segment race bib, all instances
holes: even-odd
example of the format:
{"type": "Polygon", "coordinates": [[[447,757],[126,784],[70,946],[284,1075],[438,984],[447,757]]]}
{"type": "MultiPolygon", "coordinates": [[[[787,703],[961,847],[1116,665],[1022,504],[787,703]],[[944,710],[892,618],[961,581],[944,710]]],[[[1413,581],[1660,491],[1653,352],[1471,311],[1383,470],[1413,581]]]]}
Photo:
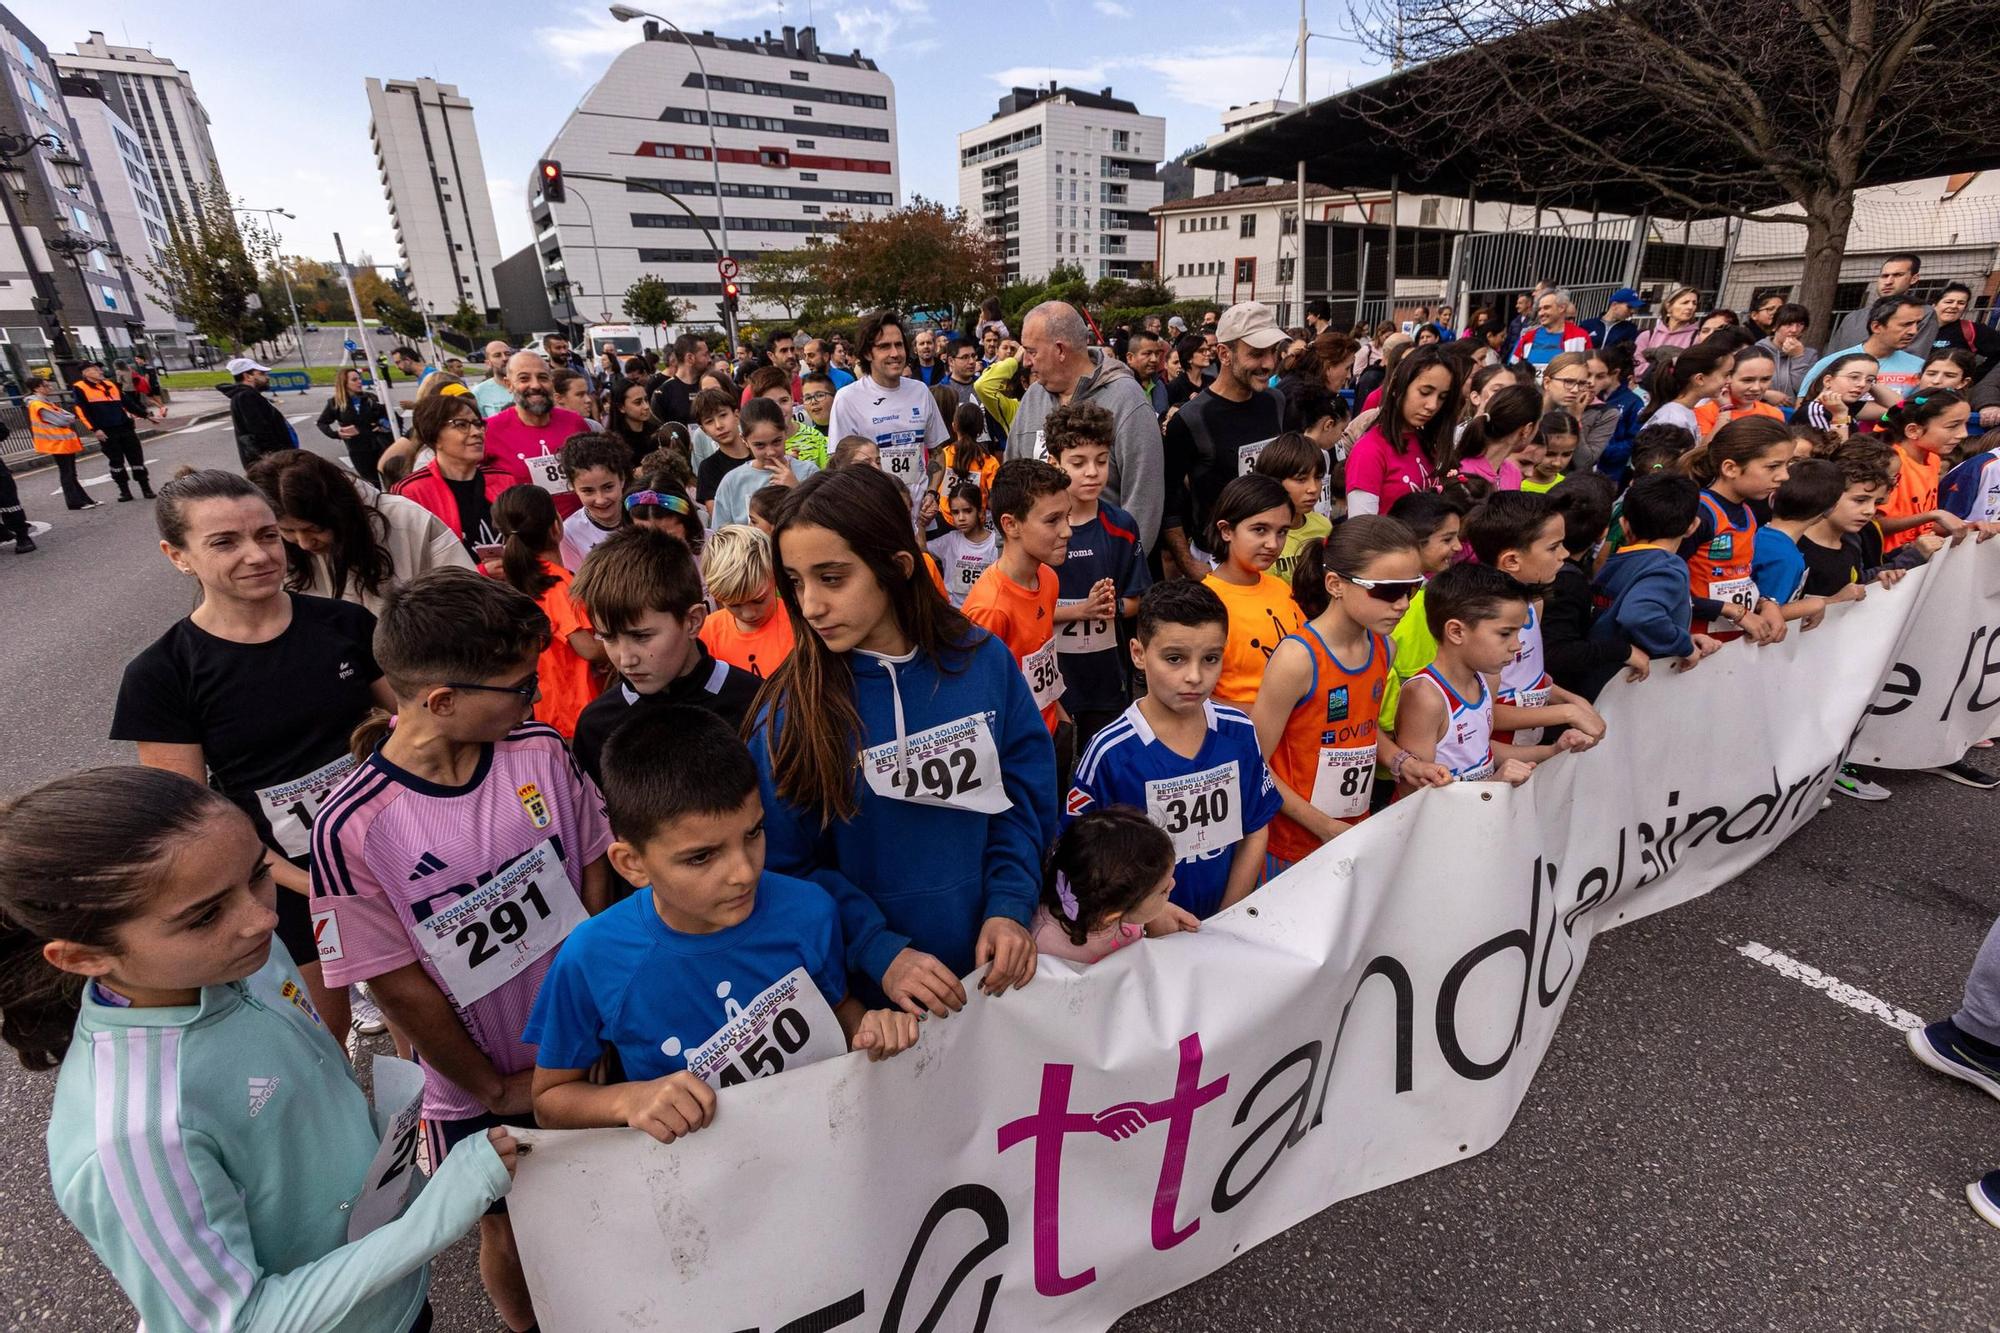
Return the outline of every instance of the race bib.
{"type": "Polygon", "coordinates": [[[842,1055],[848,1050],[844,1033],[813,979],[802,966],[793,970],[746,1005],[724,998],[728,1020],[720,1030],[686,1055],[686,1068],[718,1090],[842,1055]]]}
{"type": "Polygon", "coordinates": [[[416,1064],[392,1057],[376,1056],[372,1065],[376,1124],[383,1136],[366,1174],[363,1190],[352,1206],[347,1227],[347,1242],[357,1241],[399,1216],[421,1177],[417,1164],[424,1071],[416,1064]]]}
{"type": "Polygon", "coordinates": [[[1027,680],[1037,709],[1045,709],[1062,696],[1066,687],[1057,662],[1057,650],[1058,638],[1052,638],[1049,642],[1022,659],[1021,668],[1027,680]]]}
{"type": "Polygon", "coordinates": [[[1503,694],[1499,700],[1522,708],[1535,709],[1548,707],[1553,690],[1550,684],[1545,680],[1532,687],[1512,692],[1511,697],[1503,694]]]}
{"type": "Polygon", "coordinates": [[[569,493],[571,488],[568,478],[563,470],[558,456],[546,451],[539,455],[523,459],[530,481],[550,493],[569,493]]]}
{"type": "Polygon", "coordinates": [[[881,469],[913,492],[925,482],[924,448],[920,445],[894,445],[885,444],[877,446],[881,469]]]}
{"type": "Polygon", "coordinates": [[[896,744],[891,742],[869,748],[860,758],[864,777],[872,791],[885,798],[996,815],[1013,807],[1002,782],[996,743],[986,713],[967,716],[907,737],[902,748],[904,761],[899,764],[896,744]]]}
{"type": "Polygon", "coordinates": [[[418,945],[433,964],[450,998],[461,1008],[479,1000],[550,952],[588,915],[572,887],[551,839],[546,839],[474,892],[412,927],[418,945]]]}
{"type": "Polygon", "coordinates": [[[1239,476],[1247,475],[1251,473],[1258,458],[1275,437],[1238,447],[1237,455],[1239,476]]]}
{"type": "Polygon", "coordinates": [[[1324,747],[1320,749],[1310,800],[1314,808],[1331,817],[1344,820],[1357,818],[1367,812],[1372,796],[1374,775],[1377,759],[1377,745],[1370,745],[1340,748],[1324,747]]]}
{"type": "Polygon", "coordinates": [[[1488,756],[1479,764],[1463,772],[1454,773],[1454,780],[1464,782],[1482,781],[1488,779],[1496,772],[1497,765],[1489,751],[1488,756]]]}
{"type": "Polygon", "coordinates": [[[1756,586],[1753,578],[1747,576],[1710,584],[1708,592],[1709,597],[1721,602],[1738,604],[1749,610],[1754,608],[1757,598],[1756,586]]]}
{"type": "Polygon", "coordinates": [[[991,558],[967,555],[961,555],[954,560],[955,588],[960,602],[992,563],[991,558]]]}
{"type": "Polygon", "coordinates": [[[273,840],[287,857],[297,857],[309,853],[313,822],[325,800],[355,766],[354,758],[343,754],[319,769],[296,779],[257,791],[256,796],[271,829],[273,840]]]}
{"type": "MultiPolygon", "coordinates": [[[[1101,651],[1115,646],[1115,636],[1111,620],[1095,618],[1063,622],[1057,626],[1057,643],[1060,653],[1081,654],[1101,651]]],[[[1057,608],[1083,606],[1089,599],[1058,599],[1057,608]]]]}
{"type": "Polygon", "coordinates": [[[1145,786],[1148,817],[1170,834],[1178,862],[1199,859],[1242,840],[1241,812],[1236,801],[1238,787],[1236,763],[1232,761],[1205,771],[1176,778],[1148,781],[1145,786]]]}

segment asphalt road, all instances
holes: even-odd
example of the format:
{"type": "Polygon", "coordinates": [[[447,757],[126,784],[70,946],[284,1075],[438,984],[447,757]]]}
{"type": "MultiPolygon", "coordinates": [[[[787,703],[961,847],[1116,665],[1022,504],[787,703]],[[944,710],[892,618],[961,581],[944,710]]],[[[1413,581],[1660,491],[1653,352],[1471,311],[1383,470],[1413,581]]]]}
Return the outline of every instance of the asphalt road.
{"type": "MultiPolygon", "coordinates": [[[[1955,1009],[1965,967],[2000,906],[1990,836],[1999,797],[1921,774],[1891,775],[1894,800],[1869,806],[1842,799],[1750,874],[1699,901],[1598,938],[1554,1046],[1510,1134],[1486,1155],[1338,1205],[1121,1322],[1124,1333],[1185,1330],[1990,1329],[2000,1325],[2000,1237],[1973,1217],[1960,1191],[2000,1158],[2000,1106],[1916,1065],[1896,1030],[1737,952],[1759,942],[1926,1018],[1955,1009]]],[[[7,719],[3,792],[76,767],[130,757],[104,738],[122,664],[189,607],[189,590],[157,551],[145,501],[68,515],[44,472],[23,480],[30,516],[54,522],[37,554],[20,558],[0,546],[0,715],[7,719]]],[[[51,1203],[42,1138],[53,1079],[6,1065],[0,1068],[0,1316],[9,1330],[130,1330],[134,1319],[114,1286],[51,1203]]],[[[478,1288],[469,1245],[458,1245],[434,1269],[438,1333],[499,1328],[478,1288]]],[[[154,442],[157,476],[178,466],[234,463],[226,423],[154,442]]],[[[285,400],[288,413],[317,412],[317,401],[285,400]]]]}

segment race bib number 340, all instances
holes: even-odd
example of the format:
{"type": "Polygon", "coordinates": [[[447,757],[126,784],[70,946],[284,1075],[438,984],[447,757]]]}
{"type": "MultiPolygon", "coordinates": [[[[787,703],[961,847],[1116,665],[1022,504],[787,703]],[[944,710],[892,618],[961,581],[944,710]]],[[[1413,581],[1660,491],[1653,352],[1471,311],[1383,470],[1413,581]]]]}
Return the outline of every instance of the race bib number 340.
{"type": "Polygon", "coordinates": [[[886,798],[992,814],[1004,812],[1012,806],[1002,783],[996,743],[986,714],[974,714],[906,737],[899,762],[898,747],[893,741],[870,748],[861,755],[862,775],[872,791],[886,798]]]}
{"type": "Polygon", "coordinates": [[[551,840],[544,840],[477,890],[412,927],[420,948],[432,963],[451,998],[462,1007],[481,999],[549,953],[587,916],[551,840]]]}
{"type": "Polygon", "coordinates": [[[1242,828],[1238,796],[1237,764],[1232,761],[1205,771],[1176,778],[1148,781],[1145,786],[1148,817],[1171,835],[1178,862],[1199,859],[1228,847],[1241,840],[1242,828]]]}

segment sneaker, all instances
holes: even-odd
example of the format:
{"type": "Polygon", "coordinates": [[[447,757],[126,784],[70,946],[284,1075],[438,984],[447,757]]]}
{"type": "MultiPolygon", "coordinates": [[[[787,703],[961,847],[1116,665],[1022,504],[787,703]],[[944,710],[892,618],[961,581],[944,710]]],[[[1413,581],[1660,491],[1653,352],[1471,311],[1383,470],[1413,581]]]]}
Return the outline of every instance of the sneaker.
{"type": "Polygon", "coordinates": [[[1980,1054],[1971,1047],[1964,1032],[1947,1018],[1910,1031],[1906,1035],[1907,1046],[1918,1060],[1934,1070],[1968,1083],[2000,1099],[2000,1059],[1990,1059],[1980,1054]]]}
{"type": "Polygon", "coordinates": [[[24,554],[33,552],[38,549],[37,545],[30,536],[23,535],[16,540],[14,548],[17,554],[24,554]]]}
{"type": "Polygon", "coordinates": [[[2000,1228],[2000,1171],[1987,1172],[1980,1180],[1966,1186],[1966,1195],[1975,1213],[1989,1225],[2000,1228]]]}
{"type": "Polygon", "coordinates": [[[356,986],[351,996],[352,1028],[360,1035],[370,1036],[383,1034],[387,1030],[386,1023],[379,1009],[364,986],[356,986]]]}
{"type": "Polygon", "coordinates": [[[2000,777],[1989,774],[1962,758],[1952,763],[1928,770],[1955,783],[1984,790],[2000,787],[2000,777]]]}
{"type": "Polygon", "coordinates": [[[1971,748],[1976,749],[1987,749],[1991,748],[1995,745],[1995,741],[1991,739],[1983,739],[1973,742],[1971,748]]]}
{"type": "Polygon", "coordinates": [[[1842,764],[1832,789],[1856,799],[1867,801],[1881,801],[1890,799],[1892,794],[1890,790],[1861,776],[1857,769],[1850,765],[1842,764]]]}

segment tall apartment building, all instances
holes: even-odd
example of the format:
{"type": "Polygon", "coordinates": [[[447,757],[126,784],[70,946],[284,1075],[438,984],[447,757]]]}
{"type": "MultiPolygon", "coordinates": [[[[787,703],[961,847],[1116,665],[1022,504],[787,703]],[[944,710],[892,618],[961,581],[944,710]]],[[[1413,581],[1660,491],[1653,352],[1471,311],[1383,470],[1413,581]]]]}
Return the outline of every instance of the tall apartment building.
{"type": "Polygon", "coordinates": [[[371,114],[370,137],[414,303],[431,307],[437,317],[448,316],[464,300],[490,320],[499,320],[500,299],[492,270],[502,256],[470,101],[453,86],[427,78],[381,80],[369,77],[365,85],[371,114]]]}
{"type": "Polygon", "coordinates": [[[145,48],[110,45],[102,32],[91,31],[87,40],[76,44],[76,52],[53,57],[62,73],[82,75],[100,82],[110,107],[138,133],[154,180],[154,193],[172,215],[183,215],[193,207],[195,189],[220,177],[220,169],[209,131],[209,118],[195,92],[190,75],[170,60],[145,48]]]}
{"type": "MultiPolygon", "coordinates": [[[[748,39],[689,33],[692,44],[648,21],[640,41],[619,54],[566,120],[543,154],[565,168],[567,202],[552,205],[543,197],[538,176],[527,183],[531,225],[546,281],[562,289],[556,316],[586,323],[623,321],[622,294],[642,275],[658,275],[703,323],[719,319],[721,288],[716,249],[726,220],[728,250],[736,257],[800,246],[837,230],[836,215],[873,216],[896,205],[899,187],[894,86],[890,78],[857,50],[842,55],[823,51],[811,26],[748,39]],[[714,172],[719,165],[723,209],[719,220],[714,172]],[[580,174],[612,177],[618,184],[577,179],[580,174]]],[[[779,313],[758,301],[754,283],[744,280],[741,314],[779,313]]]]}
{"type": "MultiPolygon", "coordinates": [[[[100,81],[77,75],[65,75],[59,80],[63,101],[78,130],[77,149],[86,160],[104,206],[104,218],[110,237],[124,258],[122,266],[135,295],[137,309],[121,312],[138,318],[156,353],[185,348],[194,326],[177,320],[163,295],[133,266],[153,263],[169,242],[169,217],[160,200],[138,132],[111,105],[100,81]]],[[[95,267],[103,263],[100,251],[85,260],[95,267]]]]}
{"type": "Polygon", "coordinates": [[[959,134],[961,207],[1002,243],[1008,281],[1036,281],[1058,264],[1075,264],[1089,277],[1137,278],[1153,258],[1151,209],[1163,201],[1163,189],[1155,167],[1164,154],[1165,118],[1141,114],[1133,103],[1114,97],[1109,87],[1093,94],[1052,83],[1044,88],[1015,88],[999,99],[997,112],[982,126],[959,134]]]}

